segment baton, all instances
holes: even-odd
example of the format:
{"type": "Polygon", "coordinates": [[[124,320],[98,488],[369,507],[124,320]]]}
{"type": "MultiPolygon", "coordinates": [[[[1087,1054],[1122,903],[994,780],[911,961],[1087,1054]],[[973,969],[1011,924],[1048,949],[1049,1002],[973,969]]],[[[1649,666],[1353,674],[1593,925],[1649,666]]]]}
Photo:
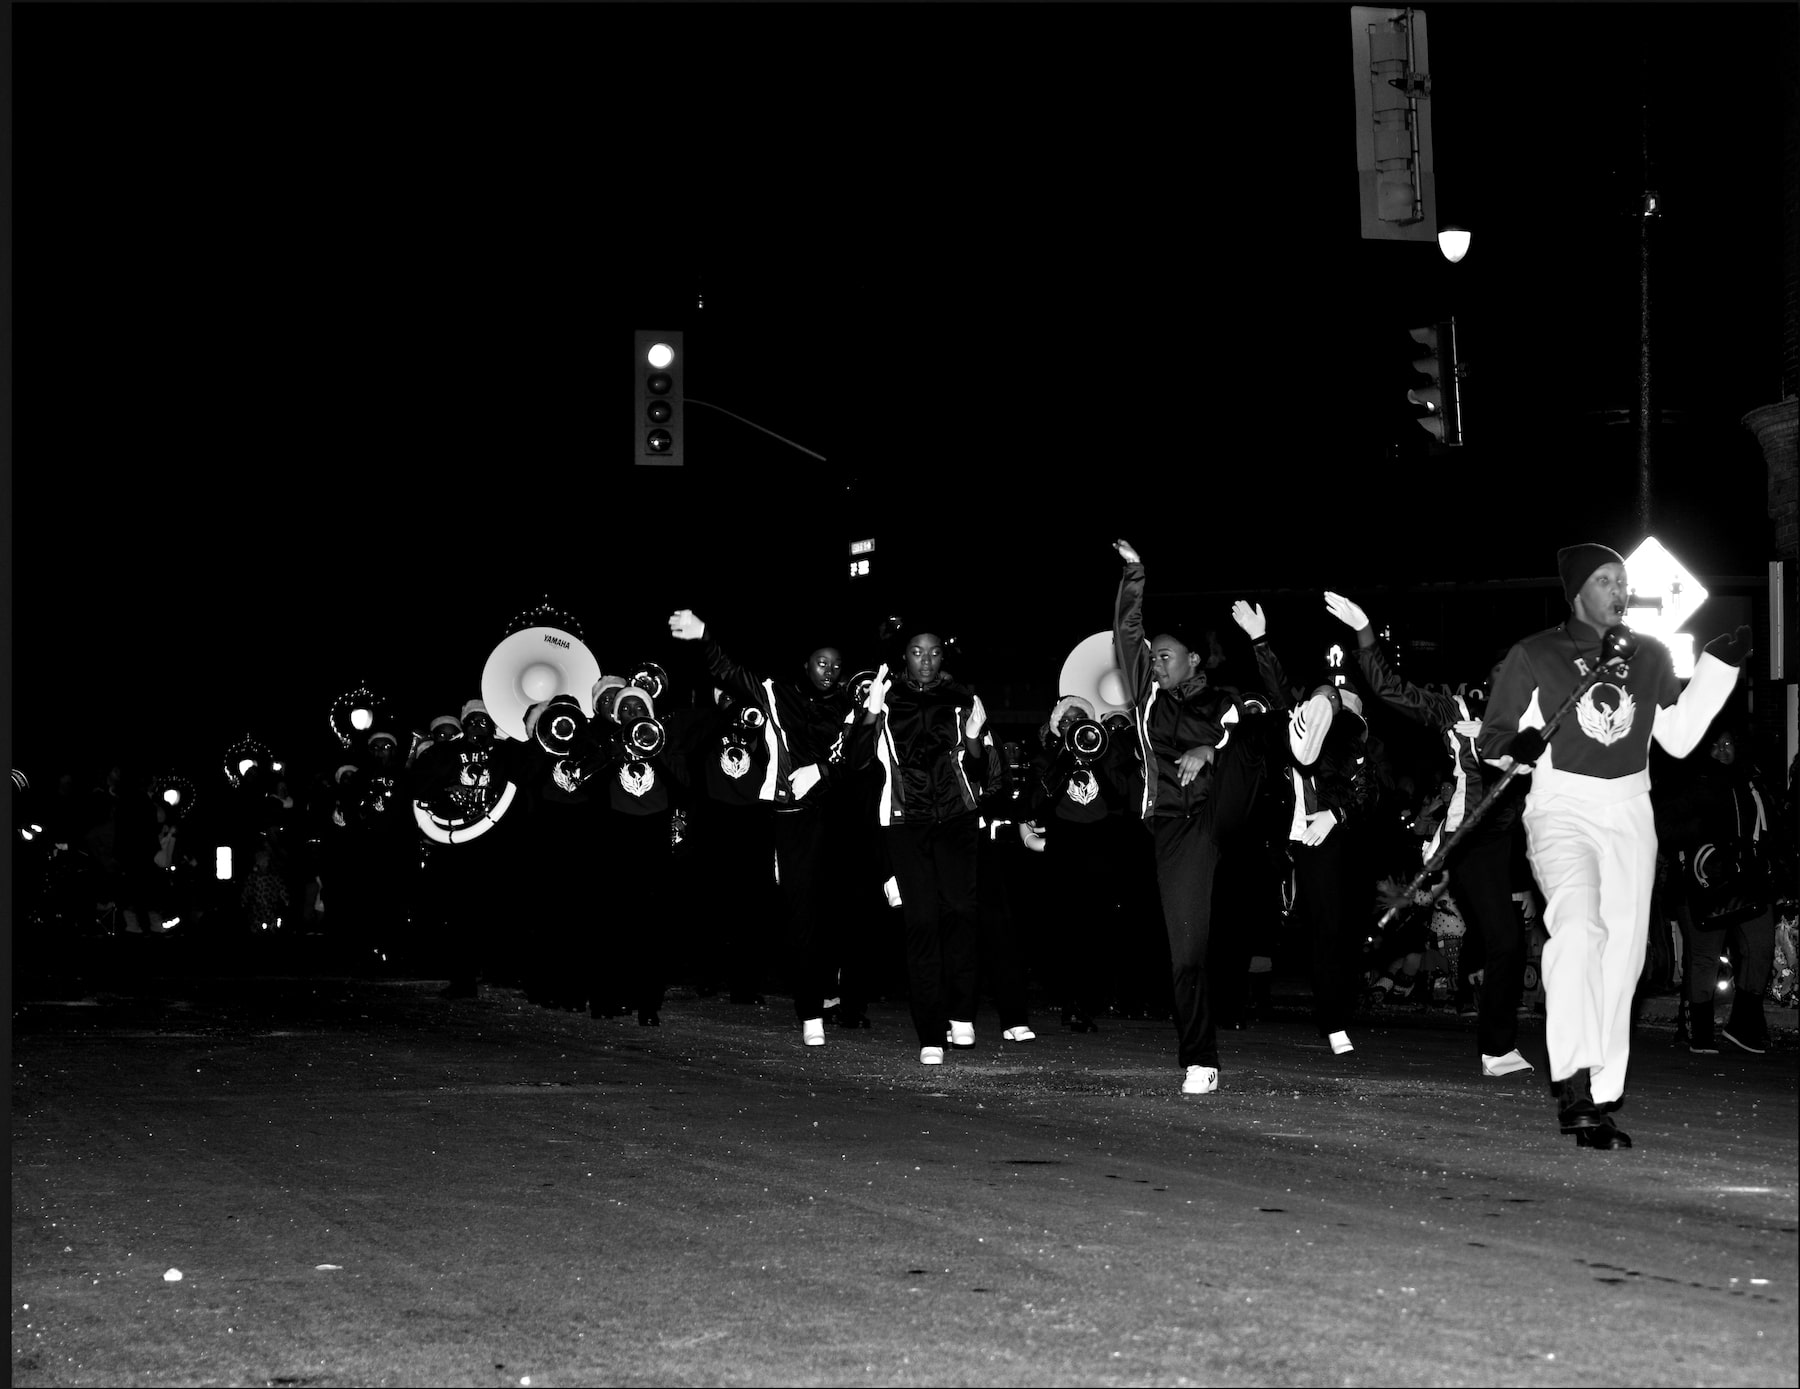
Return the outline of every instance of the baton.
{"type": "MultiPolygon", "coordinates": [[[[1442,870],[1449,856],[1491,806],[1496,803],[1515,777],[1528,765],[1515,761],[1482,799],[1470,810],[1456,830],[1446,838],[1405,890],[1405,897],[1388,908],[1378,920],[1376,930],[1385,930],[1407,907],[1430,905],[1448,888],[1448,878],[1440,883],[1422,901],[1416,898],[1426,881],[1442,870]]],[[[1542,729],[1545,744],[1574,706],[1613,665],[1629,660],[1637,651],[1640,639],[1632,629],[1616,624],[1602,638],[1602,659],[1593,671],[1585,675],[1542,729]]]]}

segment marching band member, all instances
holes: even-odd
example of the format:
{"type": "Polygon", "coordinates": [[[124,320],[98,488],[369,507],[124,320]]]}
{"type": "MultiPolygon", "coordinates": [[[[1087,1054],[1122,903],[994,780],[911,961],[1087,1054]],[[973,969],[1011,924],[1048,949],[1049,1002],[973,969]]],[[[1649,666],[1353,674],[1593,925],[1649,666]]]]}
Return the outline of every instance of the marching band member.
{"type": "Polygon", "coordinates": [[[640,1026],[658,1026],[666,989],[665,932],[659,929],[670,893],[673,870],[674,814],[684,808],[689,787],[688,767],[680,749],[688,734],[681,712],[659,721],[652,691],[613,676],[603,677],[594,697],[597,719],[610,748],[610,762],[596,776],[604,817],[599,832],[615,869],[607,883],[606,915],[615,920],[596,956],[590,1013],[594,1016],[635,1011],[640,1026]],[[635,741],[640,731],[649,730],[646,743],[635,741]]]}
{"type": "Polygon", "coordinates": [[[1219,1054],[1208,967],[1213,890],[1222,844],[1245,827],[1265,772],[1263,753],[1246,739],[1232,737],[1241,715],[1236,701],[1227,691],[1210,687],[1203,667],[1204,653],[1168,630],[1147,641],[1142,614],[1146,570],[1137,552],[1122,539],[1114,544],[1124,563],[1115,611],[1115,647],[1133,703],[1145,777],[1139,816],[1154,837],[1156,870],[1169,944],[1180,1065],[1184,1068],[1183,1094],[1209,1094],[1219,1087],[1219,1054]]]}
{"type": "Polygon", "coordinates": [[[936,632],[920,629],[905,640],[902,674],[895,680],[884,663],[871,683],[852,745],[852,765],[858,769],[878,764],[884,775],[876,815],[890,855],[905,925],[909,1003],[924,1065],[942,1064],[945,1046],[973,1048],[979,969],[977,881],[978,797],[968,769],[988,755],[981,736],[988,717],[977,695],[943,668],[944,646],[936,632]]]}
{"type": "MultiPolygon", "coordinates": [[[[1488,809],[1446,861],[1455,900],[1479,933],[1482,951],[1482,981],[1477,1030],[1482,1075],[1499,1076],[1534,1069],[1518,1050],[1518,1007],[1523,989],[1526,933],[1512,898],[1512,852],[1526,783],[1517,778],[1503,793],[1503,801],[1488,809]]],[[[1356,632],[1356,659],[1368,686],[1382,702],[1407,717],[1436,729],[1447,741],[1453,761],[1454,787],[1438,835],[1452,835],[1499,777],[1498,771],[1478,758],[1475,745],[1482,726],[1462,696],[1418,686],[1404,679],[1390,662],[1365,612],[1349,599],[1327,591],[1325,600],[1328,611],[1356,632]]],[[[1436,836],[1424,849],[1427,860],[1438,849],[1436,836]]],[[[1497,663],[1487,679],[1490,688],[1500,667],[1497,663]]]]}
{"type": "Polygon", "coordinates": [[[1477,741],[1479,754],[1505,768],[1517,763],[1533,766],[1523,814],[1529,861],[1545,899],[1544,922],[1550,938],[1543,955],[1549,1076],[1562,1132],[1575,1135],[1578,1145],[1606,1150],[1631,1145],[1612,1117],[1623,1104],[1629,1058],[1631,1002],[1645,960],[1657,841],[1649,791],[1649,744],[1653,737],[1671,756],[1684,757],[1699,743],[1731,693],[1752,646],[1748,626],[1710,641],[1683,690],[1666,645],[1639,638],[1627,660],[1609,658],[1608,633],[1624,619],[1628,593],[1624,560],[1607,546],[1584,542],[1558,551],[1558,570],[1572,614],[1562,624],[1523,639],[1511,648],[1500,670],[1477,741]],[[1547,742],[1542,731],[1590,677],[1598,676],[1576,702],[1575,719],[1560,719],[1547,742]]]}
{"type": "Polygon", "coordinates": [[[1359,938],[1360,914],[1373,902],[1373,874],[1363,837],[1378,794],[1367,763],[1366,722],[1346,704],[1355,696],[1332,685],[1319,684],[1297,708],[1283,667],[1267,637],[1267,622],[1261,606],[1238,600],[1232,617],[1251,639],[1258,668],[1276,712],[1286,717],[1285,749],[1276,744],[1287,774],[1272,787],[1287,815],[1287,850],[1295,875],[1294,911],[1312,935],[1312,994],[1315,1026],[1336,1055],[1354,1051],[1347,1030],[1360,992],[1359,938]]]}
{"type": "Polygon", "coordinates": [[[697,880],[713,887],[691,893],[694,936],[701,942],[700,991],[703,997],[723,989],[733,1004],[763,1005],[764,959],[771,938],[782,933],[775,924],[780,906],[773,868],[776,853],[773,803],[761,798],[772,758],[763,729],[767,717],[757,703],[740,700],[714,685],[710,705],[699,709],[687,755],[697,783],[688,833],[698,865],[697,880]],[[729,910],[719,910],[721,901],[730,902],[729,910]],[[697,794],[703,781],[705,796],[697,794]]]}
{"type": "Polygon", "coordinates": [[[1119,936],[1115,926],[1120,886],[1126,864],[1122,836],[1138,832],[1136,814],[1142,780],[1130,750],[1136,740],[1110,736],[1103,751],[1091,759],[1078,756],[1069,741],[1077,726],[1094,722],[1095,709],[1083,698],[1073,695],[1060,698],[1039,737],[1045,748],[1037,758],[1028,820],[1021,827],[1022,842],[1044,854],[1056,916],[1055,942],[1057,983],[1063,1024],[1078,1034],[1097,1031],[1096,1015],[1104,1011],[1119,936]]]}
{"type": "MultiPolygon", "coordinates": [[[[821,646],[806,657],[799,680],[759,676],[729,657],[705,622],[686,608],[669,616],[670,634],[679,640],[702,642],[702,653],[714,681],[735,699],[760,710],[768,758],[757,796],[773,806],[776,875],[787,918],[791,984],[804,1045],[824,1045],[824,999],[836,995],[838,952],[834,947],[832,924],[842,919],[850,854],[845,838],[851,823],[839,790],[853,714],[850,698],[841,687],[842,659],[837,647],[821,646]]],[[[850,1026],[866,1025],[866,997],[843,997],[838,1018],[850,1026]]]]}

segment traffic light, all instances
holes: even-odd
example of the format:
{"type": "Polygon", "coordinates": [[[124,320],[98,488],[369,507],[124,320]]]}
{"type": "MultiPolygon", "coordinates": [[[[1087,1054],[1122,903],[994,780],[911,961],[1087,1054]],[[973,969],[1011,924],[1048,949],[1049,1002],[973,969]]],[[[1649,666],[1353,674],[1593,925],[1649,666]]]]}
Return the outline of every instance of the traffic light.
{"type": "Polygon", "coordinates": [[[1412,366],[1428,383],[1408,390],[1407,399],[1412,405],[1424,407],[1427,413],[1415,421],[1440,444],[1455,446],[1462,444],[1460,386],[1460,369],[1457,361],[1455,322],[1451,319],[1445,322],[1409,330],[1411,338],[1418,346],[1412,366]]]}
{"type": "Polygon", "coordinates": [[[685,369],[683,334],[679,331],[638,330],[635,334],[636,400],[635,463],[648,466],[680,466],[684,462],[683,433],[683,380],[685,369]]]}

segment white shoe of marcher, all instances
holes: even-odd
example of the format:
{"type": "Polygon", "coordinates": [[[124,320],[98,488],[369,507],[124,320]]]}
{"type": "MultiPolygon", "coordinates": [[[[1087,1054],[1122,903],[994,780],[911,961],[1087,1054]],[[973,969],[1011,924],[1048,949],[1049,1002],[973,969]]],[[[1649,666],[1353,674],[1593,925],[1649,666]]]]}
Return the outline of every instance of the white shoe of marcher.
{"type": "Polygon", "coordinates": [[[1026,1025],[1005,1029],[1002,1034],[1003,1039],[1010,1042],[1021,1043],[1035,1040],[1036,1036],[1035,1032],[1026,1025]]]}
{"type": "Polygon", "coordinates": [[[1346,1031],[1338,1031],[1329,1034],[1328,1040],[1334,1054],[1340,1055],[1352,1052],[1354,1049],[1346,1031]]]}
{"type": "Polygon", "coordinates": [[[1481,1059],[1483,1076],[1496,1077],[1522,1071],[1531,1071],[1535,1068],[1524,1058],[1518,1050],[1514,1049],[1501,1056],[1493,1056],[1483,1053],[1481,1059]]]}
{"type": "Polygon", "coordinates": [[[961,1022],[950,1019],[947,1041],[952,1047],[969,1048],[975,1046],[975,1037],[972,1022],[961,1022]]]}
{"type": "Polygon", "coordinates": [[[808,1046],[822,1046],[825,1042],[824,1025],[822,1017],[803,1021],[803,1043],[808,1046]]]}
{"type": "Polygon", "coordinates": [[[919,1062],[924,1065],[941,1065],[944,1061],[944,1049],[940,1047],[928,1046],[921,1048],[919,1062]]]}
{"type": "Polygon", "coordinates": [[[1182,1090],[1183,1094],[1206,1094],[1215,1093],[1219,1087],[1219,1068],[1193,1065],[1187,1068],[1182,1090]]]}

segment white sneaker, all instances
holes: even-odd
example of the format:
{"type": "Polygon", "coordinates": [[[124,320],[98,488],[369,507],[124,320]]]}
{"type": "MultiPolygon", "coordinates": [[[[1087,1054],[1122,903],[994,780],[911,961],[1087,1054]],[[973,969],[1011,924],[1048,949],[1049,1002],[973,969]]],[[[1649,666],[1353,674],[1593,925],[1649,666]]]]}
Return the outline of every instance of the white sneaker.
{"type": "Polygon", "coordinates": [[[1036,1036],[1035,1032],[1027,1026],[1019,1026],[1003,1030],[1002,1036],[1004,1040],[1016,1043],[1021,1043],[1035,1040],[1036,1036]]]}
{"type": "Polygon", "coordinates": [[[824,1025],[822,1017],[803,1021],[803,1043],[808,1046],[821,1046],[825,1044],[824,1025]]]}
{"type": "Polygon", "coordinates": [[[924,1065],[941,1065],[944,1061],[944,1049],[940,1047],[928,1046],[921,1048],[919,1062],[924,1065]]]}
{"type": "Polygon", "coordinates": [[[976,1044],[972,1022],[959,1022],[951,1019],[946,1037],[950,1045],[961,1048],[971,1048],[976,1044]]]}
{"type": "Polygon", "coordinates": [[[1338,1031],[1329,1034],[1328,1040],[1333,1053],[1340,1055],[1352,1052],[1354,1049],[1346,1031],[1338,1031]]]}
{"type": "Polygon", "coordinates": [[[1183,1094],[1206,1094],[1215,1093],[1219,1087],[1219,1068],[1194,1065],[1187,1067],[1182,1089],[1183,1094]]]}
{"type": "Polygon", "coordinates": [[[1497,1077],[1521,1071],[1531,1071],[1535,1068],[1515,1049],[1501,1056],[1493,1056],[1483,1053],[1481,1059],[1483,1076],[1497,1077]]]}

